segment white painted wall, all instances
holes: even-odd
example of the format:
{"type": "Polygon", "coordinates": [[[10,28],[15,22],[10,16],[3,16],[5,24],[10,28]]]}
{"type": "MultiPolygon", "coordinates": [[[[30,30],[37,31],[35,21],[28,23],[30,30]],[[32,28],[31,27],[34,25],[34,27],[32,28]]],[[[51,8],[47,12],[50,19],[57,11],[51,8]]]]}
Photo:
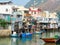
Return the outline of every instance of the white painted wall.
{"type": "Polygon", "coordinates": [[[22,21],[24,18],[25,12],[23,11],[29,11],[29,9],[24,7],[25,6],[19,6],[18,9],[19,7],[18,11],[21,16],[22,14],[22,21]]]}
{"type": "Polygon", "coordinates": [[[12,14],[12,6],[10,5],[0,5],[0,14],[12,14]],[[8,11],[5,10],[8,9],[8,11]]]}
{"type": "Polygon", "coordinates": [[[49,11],[44,11],[46,14],[46,18],[49,18],[49,11]]]}

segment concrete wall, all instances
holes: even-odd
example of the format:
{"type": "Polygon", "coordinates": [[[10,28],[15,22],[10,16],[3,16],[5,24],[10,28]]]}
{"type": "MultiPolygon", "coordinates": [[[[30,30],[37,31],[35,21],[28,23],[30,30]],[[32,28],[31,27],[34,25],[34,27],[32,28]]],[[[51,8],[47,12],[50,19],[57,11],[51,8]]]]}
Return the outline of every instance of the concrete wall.
{"type": "Polygon", "coordinates": [[[12,14],[12,6],[10,5],[0,5],[0,14],[12,14]],[[6,10],[7,10],[7,11],[6,12],[6,10]]]}
{"type": "Polygon", "coordinates": [[[5,29],[4,30],[0,30],[0,37],[9,36],[11,35],[11,30],[5,29]]]}

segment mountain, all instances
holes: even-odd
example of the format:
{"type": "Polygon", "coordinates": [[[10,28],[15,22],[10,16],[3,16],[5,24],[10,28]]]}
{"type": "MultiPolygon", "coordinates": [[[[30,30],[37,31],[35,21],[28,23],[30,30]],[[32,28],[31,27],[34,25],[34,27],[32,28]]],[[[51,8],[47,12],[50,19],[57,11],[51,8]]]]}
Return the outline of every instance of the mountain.
{"type": "Polygon", "coordinates": [[[59,11],[60,9],[60,0],[47,0],[47,1],[39,6],[39,8],[43,9],[41,10],[46,10],[54,12],[52,11],[59,11]]]}
{"type": "MultiPolygon", "coordinates": [[[[34,6],[37,7],[43,10],[52,11],[50,12],[56,11],[60,11],[60,0],[42,0],[44,1],[40,0],[37,0],[36,3],[38,3],[34,6]]],[[[33,4],[34,0],[30,0],[25,6],[27,8],[28,8],[33,4]]]]}
{"type": "MultiPolygon", "coordinates": [[[[24,6],[27,8],[28,8],[34,5],[35,2],[35,7],[38,7],[41,3],[43,1],[39,0],[31,0],[24,6]]],[[[47,0],[42,0],[45,1],[47,0]]]]}

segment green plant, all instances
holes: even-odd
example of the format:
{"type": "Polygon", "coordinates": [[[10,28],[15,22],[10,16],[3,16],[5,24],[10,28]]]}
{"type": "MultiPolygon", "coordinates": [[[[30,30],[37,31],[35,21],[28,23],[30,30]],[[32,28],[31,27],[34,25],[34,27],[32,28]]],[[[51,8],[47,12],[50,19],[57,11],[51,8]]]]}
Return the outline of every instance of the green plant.
{"type": "Polygon", "coordinates": [[[7,26],[7,21],[3,20],[5,19],[0,19],[0,26],[4,28],[7,26]]]}

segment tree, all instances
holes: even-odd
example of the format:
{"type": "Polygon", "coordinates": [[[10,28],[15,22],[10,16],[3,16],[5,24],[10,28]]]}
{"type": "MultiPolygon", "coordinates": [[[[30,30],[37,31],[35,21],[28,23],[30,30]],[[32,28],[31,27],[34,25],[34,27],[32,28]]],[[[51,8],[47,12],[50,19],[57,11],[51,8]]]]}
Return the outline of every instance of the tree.
{"type": "Polygon", "coordinates": [[[7,21],[3,20],[5,19],[0,19],[0,26],[4,28],[7,26],[7,21]]]}

